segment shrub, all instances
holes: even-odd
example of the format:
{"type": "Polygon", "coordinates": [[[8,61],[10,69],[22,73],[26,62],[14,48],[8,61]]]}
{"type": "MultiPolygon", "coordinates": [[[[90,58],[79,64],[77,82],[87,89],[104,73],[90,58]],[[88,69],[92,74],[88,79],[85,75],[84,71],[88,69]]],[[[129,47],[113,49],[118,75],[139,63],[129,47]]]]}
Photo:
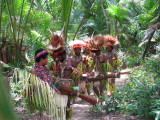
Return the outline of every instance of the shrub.
{"type": "Polygon", "coordinates": [[[117,91],[111,98],[110,102],[107,103],[108,100],[106,100],[106,104],[108,105],[107,110],[113,109],[111,110],[116,110],[116,108],[119,108],[124,111],[127,112],[138,115],[146,119],[153,119],[155,115],[155,112],[153,111],[159,111],[160,109],[160,78],[159,71],[160,65],[159,63],[160,61],[157,61],[149,59],[150,60],[146,60],[143,64],[143,67],[134,69],[131,74],[129,82],[127,82],[125,87],[117,91]]]}

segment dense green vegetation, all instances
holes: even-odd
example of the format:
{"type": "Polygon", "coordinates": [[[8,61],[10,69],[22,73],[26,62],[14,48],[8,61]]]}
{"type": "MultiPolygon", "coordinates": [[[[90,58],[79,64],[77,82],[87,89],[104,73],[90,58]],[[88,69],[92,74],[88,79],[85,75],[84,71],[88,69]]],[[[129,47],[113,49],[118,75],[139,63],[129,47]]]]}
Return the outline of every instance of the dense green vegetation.
{"type": "MultiPolygon", "coordinates": [[[[122,110],[125,112],[135,114],[147,119],[153,118],[157,115],[157,120],[160,109],[160,77],[159,79],[160,73],[159,67],[160,60],[155,60],[155,58],[160,58],[160,0],[1,0],[0,3],[0,60],[7,64],[6,68],[27,68],[32,66],[34,62],[33,58],[35,50],[39,48],[46,48],[52,31],[62,31],[67,47],[67,42],[76,38],[80,39],[85,36],[92,36],[98,34],[111,34],[117,36],[120,42],[120,46],[117,46],[119,58],[122,60],[122,68],[132,67],[137,65],[141,65],[144,67],[133,70],[130,76],[130,80],[127,84],[126,87],[120,90],[110,98],[106,99],[106,104],[108,104],[107,111],[111,111],[122,110]]],[[[12,89],[11,92],[14,97],[18,97],[21,92],[20,88],[22,84],[20,81],[17,85],[13,81],[11,84],[12,89]]]]}
{"type": "Polygon", "coordinates": [[[118,0],[75,0],[77,1],[69,0],[70,1],[62,0],[33,0],[0,0],[1,7],[0,12],[0,37],[1,47],[0,45],[1,52],[0,56],[2,61],[6,63],[15,63],[15,65],[20,65],[21,63],[25,63],[32,62],[33,54],[36,49],[40,47],[45,47],[52,31],[62,31],[66,42],[75,38],[79,38],[87,35],[90,36],[97,34],[112,34],[117,36],[121,44],[120,44],[119,48],[127,54],[126,61],[133,61],[134,64],[146,56],[148,56],[151,54],[157,54],[156,46],[158,46],[159,36],[160,20],[159,16],[160,14],[159,10],[160,10],[159,0],[138,0],[134,1],[118,0]]]}
{"type": "Polygon", "coordinates": [[[158,61],[153,60],[149,59],[151,60],[147,60],[143,63],[143,67],[133,69],[133,70],[130,76],[130,80],[127,82],[125,87],[119,90],[112,96],[108,98],[106,98],[107,108],[106,106],[107,111],[110,111],[121,110],[127,113],[130,113],[141,116],[142,118],[149,119],[153,119],[156,115],[157,113],[157,119],[159,119],[160,118],[159,114],[160,110],[160,61],[156,60],[158,61]]]}
{"type": "MultiPolygon", "coordinates": [[[[1,72],[0,71],[0,92],[1,90],[0,95],[0,100],[1,104],[0,111],[0,119],[3,120],[16,120],[15,113],[14,114],[13,109],[11,103],[10,98],[7,92],[8,92],[6,88],[6,86],[4,82],[4,79],[1,72]]],[[[0,70],[1,71],[1,68],[0,70]]]]}

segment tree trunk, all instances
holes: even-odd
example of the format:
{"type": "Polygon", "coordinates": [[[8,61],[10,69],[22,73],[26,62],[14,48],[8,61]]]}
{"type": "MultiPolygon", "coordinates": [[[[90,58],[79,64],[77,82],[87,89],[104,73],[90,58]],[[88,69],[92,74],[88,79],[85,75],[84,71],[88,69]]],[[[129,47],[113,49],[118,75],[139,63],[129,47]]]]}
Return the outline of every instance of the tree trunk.
{"type": "Polygon", "coordinates": [[[74,38],[73,36],[73,41],[75,39],[81,26],[82,26],[85,19],[85,14],[83,18],[81,21],[81,22],[78,27],[76,32],[75,33],[74,38]]]}
{"type": "Polygon", "coordinates": [[[148,49],[150,46],[151,40],[155,32],[155,30],[150,36],[148,41],[144,52],[142,56],[142,60],[144,60],[145,57],[148,49]]]}
{"type": "Polygon", "coordinates": [[[104,6],[103,5],[104,1],[100,0],[102,10],[106,20],[106,33],[109,34],[110,34],[110,24],[109,26],[110,23],[108,15],[105,11],[104,6]]]}

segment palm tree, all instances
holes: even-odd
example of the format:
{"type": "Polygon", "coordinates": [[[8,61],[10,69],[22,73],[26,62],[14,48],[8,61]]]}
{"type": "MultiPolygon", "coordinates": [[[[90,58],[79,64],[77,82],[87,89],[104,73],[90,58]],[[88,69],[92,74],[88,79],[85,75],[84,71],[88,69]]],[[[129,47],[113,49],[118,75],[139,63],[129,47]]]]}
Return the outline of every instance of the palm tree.
{"type": "Polygon", "coordinates": [[[11,60],[19,61],[21,57],[22,46],[24,38],[24,30],[26,29],[26,25],[28,20],[28,17],[30,13],[32,6],[32,4],[28,5],[28,2],[24,0],[21,1],[17,0],[2,0],[1,3],[1,12],[2,18],[0,20],[1,25],[0,26],[1,34],[1,38],[7,38],[2,42],[8,42],[12,45],[10,46],[14,46],[15,47],[5,46],[6,48],[9,47],[12,49],[12,53],[5,53],[9,56],[12,56],[10,60],[8,58],[8,62],[13,61],[11,60]],[[27,10],[28,12],[25,11],[27,10]],[[28,8],[29,7],[29,10],[28,8]]]}

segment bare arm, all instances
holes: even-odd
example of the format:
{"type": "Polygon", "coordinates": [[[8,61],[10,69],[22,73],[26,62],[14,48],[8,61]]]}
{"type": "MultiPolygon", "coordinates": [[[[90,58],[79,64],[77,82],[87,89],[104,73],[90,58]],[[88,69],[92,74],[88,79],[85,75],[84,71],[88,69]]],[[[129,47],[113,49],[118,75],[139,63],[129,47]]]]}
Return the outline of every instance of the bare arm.
{"type": "Polygon", "coordinates": [[[35,67],[34,69],[33,67],[30,71],[30,73],[35,75],[36,73],[35,67]]]}

